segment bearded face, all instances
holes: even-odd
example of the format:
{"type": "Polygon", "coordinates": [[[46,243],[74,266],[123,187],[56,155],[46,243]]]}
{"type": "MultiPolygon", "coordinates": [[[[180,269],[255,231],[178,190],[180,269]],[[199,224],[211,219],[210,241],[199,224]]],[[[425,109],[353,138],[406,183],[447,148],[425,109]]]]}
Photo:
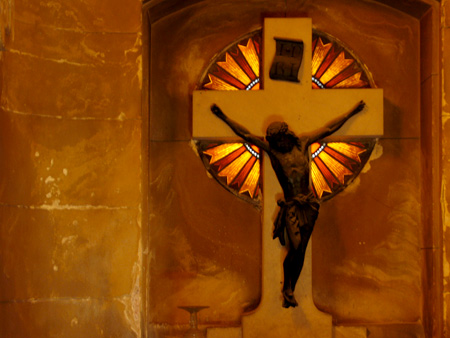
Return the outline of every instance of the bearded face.
{"type": "Polygon", "coordinates": [[[296,136],[288,129],[288,125],[284,122],[275,122],[270,124],[266,132],[266,139],[271,147],[276,150],[283,153],[288,152],[292,150],[296,143],[296,136]]]}

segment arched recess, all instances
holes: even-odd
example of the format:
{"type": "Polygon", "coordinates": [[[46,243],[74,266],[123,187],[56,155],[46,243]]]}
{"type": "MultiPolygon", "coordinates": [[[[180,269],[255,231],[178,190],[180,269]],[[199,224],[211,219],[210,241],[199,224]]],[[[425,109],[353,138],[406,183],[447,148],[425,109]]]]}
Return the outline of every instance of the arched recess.
{"type": "MultiPolygon", "coordinates": [[[[335,36],[349,45],[371,70],[377,85],[385,90],[385,133],[368,169],[348,193],[323,206],[313,240],[314,297],[318,307],[333,314],[336,325],[365,325],[381,335],[403,330],[424,332],[426,336],[440,336],[442,328],[442,237],[440,214],[440,131],[439,5],[438,1],[362,1],[342,0],[331,3],[326,1],[192,1],[148,1],[144,6],[145,39],[147,56],[144,64],[148,79],[144,83],[144,95],[148,95],[147,107],[149,127],[147,138],[149,147],[149,241],[150,245],[148,314],[151,330],[172,330],[160,327],[164,323],[176,325],[187,321],[182,313],[166,308],[162,318],[153,310],[162,306],[158,295],[174,293],[182,298],[202,270],[195,258],[210,254],[216,258],[216,265],[241,276],[246,264],[237,269],[233,267],[237,247],[246,252],[248,261],[257,264],[259,258],[244,250],[244,237],[233,238],[225,223],[217,231],[217,243],[208,225],[194,225],[198,212],[202,221],[212,224],[220,218],[220,208],[201,206],[185,181],[193,179],[195,165],[186,165],[186,161],[194,161],[193,154],[189,155],[191,102],[190,95],[207,63],[224,47],[241,36],[260,27],[264,16],[312,16],[314,26],[335,36]],[[177,257],[189,251],[191,255],[183,262],[177,257]],[[175,218],[171,205],[182,218],[175,218]],[[403,285],[407,291],[399,292],[398,285],[403,285]],[[180,220],[187,222],[182,225],[172,223],[180,220]],[[180,171],[179,166],[183,164],[187,167],[180,171]],[[181,248],[188,250],[176,253],[181,248]]],[[[212,202],[233,209],[235,217],[246,217],[238,222],[258,222],[257,211],[227,199],[222,191],[214,191],[219,197],[212,202]]],[[[238,324],[238,310],[229,315],[217,310],[218,316],[208,315],[204,324],[238,324]]],[[[258,241],[258,230],[247,228],[243,232],[258,241]]],[[[250,292],[252,301],[248,309],[257,307],[257,293],[250,292]]],[[[197,189],[216,189],[202,180],[197,189]]],[[[223,279],[241,284],[230,275],[223,279]]],[[[236,224],[231,232],[242,232],[236,224]]],[[[256,252],[258,244],[249,245],[256,252]]]]}

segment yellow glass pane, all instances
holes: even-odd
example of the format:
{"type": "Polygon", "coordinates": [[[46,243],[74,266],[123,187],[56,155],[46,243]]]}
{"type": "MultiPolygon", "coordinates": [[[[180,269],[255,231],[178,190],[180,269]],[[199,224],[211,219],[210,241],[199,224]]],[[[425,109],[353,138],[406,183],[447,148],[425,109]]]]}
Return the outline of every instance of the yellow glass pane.
{"type": "Polygon", "coordinates": [[[257,160],[254,165],[247,177],[239,192],[240,193],[249,192],[250,195],[253,199],[254,193],[259,182],[260,170],[260,162],[261,161],[257,160]]]}
{"type": "Polygon", "coordinates": [[[320,80],[323,84],[325,84],[350,65],[355,61],[352,59],[345,59],[345,53],[343,52],[342,51],[339,55],[321,77],[320,80]]]}
{"type": "Polygon", "coordinates": [[[323,192],[327,192],[331,193],[331,190],[323,176],[317,166],[313,161],[311,164],[311,175],[313,184],[317,194],[317,198],[321,198],[323,194],[323,192]]]}
{"type": "Polygon", "coordinates": [[[320,145],[320,144],[316,142],[312,144],[311,143],[310,149],[311,153],[313,153],[317,151],[319,149],[320,145]]]}
{"type": "Polygon", "coordinates": [[[347,168],[342,164],[325,152],[324,151],[319,154],[319,157],[325,164],[340,182],[342,184],[344,184],[345,180],[345,175],[352,175],[353,173],[352,171],[347,168]]]}
{"type": "Polygon", "coordinates": [[[332,46],[332,44],[330,43],[324,45],[321,39],[322,38],[319,38],[316,46],[312,60],[312,75],[314,76],[316,73],[319,67],[323,61],[328,52],[332,46]]]}
{"type": "Polygon", "coordinates": [[[232,57],[227,53],[226,54],[226,61],[224,62],[217,62],[217,64],[225,70],[231,75],[242,83],[246,85],[248,85],[251,81],[251,80],[244,71],[232,57]]]}
{"type": "Polygon", "coordinates": [[[223,144],[216,147],[210,148],[204,151],[204,153],[211,156],[210,164],[212,164],[223,158],[227,156],[236,150],[243,146],[243,144],[241,143],[225,143],[227,144],[223,144]]]}
{"type": "Polygon", "coordinates": [[[330,148],[331,148],[344,155],[358,162],[361,162],[359,155],[365,152],[366,150],[350,144],[341,142],[331,142],[327,144],[330,148]]]}
{"type": "Polygon", "coordinates": [[[356,88],[364,86],[368,84],[364,81],[360,79],[360,78],[362,74],[363,73],[359,72],[355,74],[333,86],[333,88],[356,88]]]}
{"type": "Polygon", "coordinates": [[[249,39],[247,45],[248,46],[238,45],[238,46],[245,58],[249,64],[256,77],[259,77],[259,57],[256,50],[253,42],[252,39],[249,39]]]}
{"type": "Polygon", "coordinates": [[[260,88],[260,83],[257,83],[253,88],[252,86],[251,90],[259,90],[260,88]]]}
{"type": "Polygon", "coordinates": [[[221,171],[218,174],[219,176],[228,178],[227,179],[227,184],[229,185],[235,178],[239,173],[248,160],[250,159],[252,155],[251,156],[250,152],[246,151],[234,161],[231,163],[221,171]]]}
{"type": "Polygon", "coordinates": [[[205,88],[213,90],[237,90],[239,89],[235,87],[219,78],[211,74],[208,74],[208,75],[210,82],[204,85],[205,88]]]}

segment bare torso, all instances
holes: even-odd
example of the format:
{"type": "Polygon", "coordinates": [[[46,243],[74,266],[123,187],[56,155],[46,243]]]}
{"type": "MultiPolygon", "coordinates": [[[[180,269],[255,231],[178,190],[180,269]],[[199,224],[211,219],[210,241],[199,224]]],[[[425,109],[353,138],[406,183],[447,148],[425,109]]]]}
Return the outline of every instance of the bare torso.
{"type": "Polygon", "coordinates": [[[290,151],[282,153],[272,149],[269,154],[273,168],[279,181],[286,199],[290,199],[300,194],[307,195],[310,193],[310,156],[306,141],[303,139],[299,139],[299,144],[294,146],[290,151]]]}

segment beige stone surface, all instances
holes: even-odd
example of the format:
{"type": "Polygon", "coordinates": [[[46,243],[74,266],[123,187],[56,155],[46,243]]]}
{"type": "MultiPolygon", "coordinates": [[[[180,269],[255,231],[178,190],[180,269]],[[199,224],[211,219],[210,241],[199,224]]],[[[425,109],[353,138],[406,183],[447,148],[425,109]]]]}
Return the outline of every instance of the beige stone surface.
{"type": "Polygon", "coordinates": [[[151,142],[150,146],[150,222],[158,226],[150,227],[150,254],[152,258],[150,265],[150,302],[155,305],[150,309],[149,320],[156,324],[186,322],[186,313],[176,307],[183,305],[206,305],[211,307],[201,312],[202,324],[227,323],[238,323],[243,310],[253,308],[258,304],[260,295],[261,257],[261,243],[260,212],[251,205],[229,193],[213,179],[208,176],[200,158],[196,155],[189,142],[151,142]]]}
{"type": "Polygon", "coordinates": [[[50,300],[31,302],[0,303],[0,326],[2,337],[31,337],[35,338],[64,337],[71,338],[90,337],[94,338],[107,337],[138,338],[139,327],[127,320],[127,309],[122,300],[103,300],[92,298],[68,299],[56,299],[50,300]]]}
{"type": "Polygon", "coordinates": [[[262,13],[274,13],[283,12],[285,8],[285,2],[276,0],[266,1],[218,1],[210,0],[188,7],[162,19],[151,26],[152,46],[150,53],[151,63],[150,71],[152,75],[150,82],[151,91],[150,96],[150,138],[156,140],[187,140],[191,138],[191,95],[201,78],[202,73],[215,55],[238,38],[262,27],[261,17],[262,13]],[[233,13],[232,20],[229,13],[233,13]]]}
{"type": "Polygon", "coordinates": [[[420,192],[417,188],[420,184],[420,149],[418,140],[381,140],[372,155],[380,158],[371,160],[366,171],[342,193],[322,205],[313,236],[313,264],[314,298],[316,303],[322,310],[332,313],[335,321],[339,323],[402,322],[414,322],[420,319],[422,308],[422,267],[424,263],[423,248],[423,230],[421,226],[420,192]]]}
{"type": "Polygon", "coordinates": [[[1,102],[3,109],[21,114],[30,114],[60,117],[85,117],[126,119],[139,117],[141,108],[140,99],[140,80],[138,74],[140,65],[136,60],[137,53],[133,53],[134,58],[133,62],[123,63],[109,63],[98,65],[90,63],[79,63],[61,58],[43,58],[21,52],[10,51],[4,55],[3,62],[8,72],[3,75],[4,88],[1,102]],[[25,77],[28,81],[22,81],[25,77]]]}
{"type": "Polygon", "coordinates": [[[131,294],[139,277],[139,249],[141,231],[139,227],[140,215],[139,210],[98,208],[81,208],[73,210],[33,209],[21,207],[13,207],[1,206],[0,211],[0,232],[2,268],[0,300],[4,302],[13,299],[25,302],[31,299],[39,300],[44,299],[91,297],[97,298],[120,297],[131,294]]]}
{"type": "Polygon", "coordinates": [[[16,1],[14,5],[14,20],[40,25],[51,26],[56,28],[88,32],[92,31],[96,32],[121,33],[138,32],[141,27],[141,2],[137,0],[130,0],[125,3],[121,1],[114,0],[107,3],[100,1],[79,2],[51,1],[16,1]]]}
{"type": "Polygon", "coordinates": [[[322,127],[326,123],[350,111],[362,100],[367,104],[366,109],[357,116],[346,123],[335,135],[363,135],[378,136],[383,134],[383,89],[326,90],[328,91],[313,90],[311,84],[311,52],[312,23],[310,18],[265,18],[264,23],[264,52],[262,56],[263,64],[261,78],[264,88],[257,91],[194,91],[193,96],[193,138],[235,137],[234,132],[219,119],[210,112],[211,105],[216,104],[232,119],[243,125],[256,135],[264,135],[267,127],[271,122],[283,120],[297,133],[309,132],[322,127]],[[304,42],[304,60],[298,74],[298,82],[281,81],[270,79],[269,75],[276,49],[275,39],[281,37],[285,39],[300,40],[304,42]]]}
{"type": "Polygon", "coordinates": [[[141,90],[142,86],[141,1],[88,2],[38,1],[4,1],[0,21],[3,48],[0,53],[0,263],[0,337],[139,337],[144,332],[141,321],[145,303],[145,236],[147,223],[142,222],[143,193],[145,180],[142,171],[146,158],[142,156],[141,90]]]}
{"type": "Polygon", "coordinates": [[[140,160],[141,132],[141,122],[132,120],[79,120],[47,118],[17,114],[2,110],[0,114],[1,125],[6,129],[0,134],[3,161],[0,162],[0,201],[7,204],[22,205],[49,205],[58,207],[63,205],[124,206],[138,207],[141,196],[140,186],[141,178],[140,160]]]}
{"type": "Polygon", "coordinates": [[[333,326],[333,338],[366,338],[367,336],[367,331],[366,327],[362,326],[358,327],[346,326],[333,326]]]}
{"type": "Polygon", "coordinates": [[[342,41],[352,50],[368,68],[374,77],[375,84],[384,91],[384,137],[419,137],[420,131],[420,84],[419,33],[420,25],[418,20],[413,17],[384,5],[375,2],[346,0],[330,2],[326,0],[311,1],[289,1],[288,8],[292,16],[298,15],[311,17],[313,21],[313,27],[325,32],[331,32],[333,36],[342,41]]]}
{"type": "Polygon", "coordinates": [[[421,324],[415,324],[410,324],[385,325],[373,326],[369,326],[367,329],[367,337],[370,338],[422,338],[426,337],[421,324]]]}
{"type": "Polygon", "coordinates": [[[125,32],[119,34],[109,33],[103,33],[92,31],[84,31],[77,29],[59,29],[58,27],[47,25],[37,25],[33,22],[17,20],[14,24],[14,39],[8,42],[8,50],[15,54],[22,54],[35,58],[69,64],[72,63],[92,67],[106,65],[114,65],[123,67],[127,64],[133,65],[139,56],[139,52],[141,48],[141,34],[140,30],[125,32]]]}
{"type": "Polygon", "coordinates": [[[231,328],[211,328],[207,330],[207,338],[242,338],[242,329],[240,328],[235,328],[229,327],[231,328]]]}

